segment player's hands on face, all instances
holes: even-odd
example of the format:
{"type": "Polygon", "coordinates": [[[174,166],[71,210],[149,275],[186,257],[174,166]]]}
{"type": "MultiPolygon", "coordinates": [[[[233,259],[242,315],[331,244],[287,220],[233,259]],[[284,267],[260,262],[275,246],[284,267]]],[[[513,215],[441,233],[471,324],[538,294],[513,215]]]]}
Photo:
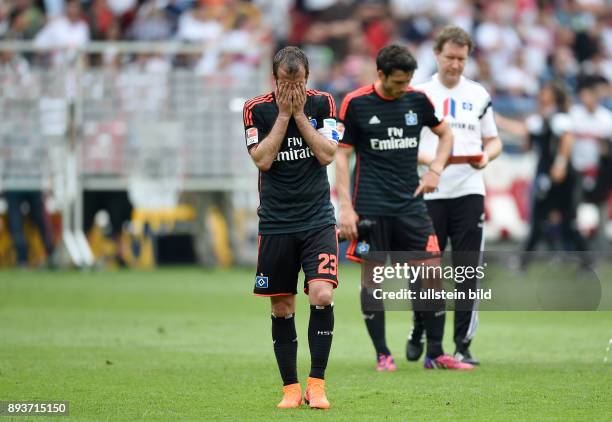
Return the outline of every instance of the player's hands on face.
{"type": "Polygon", "coordinates": [[[480,161],[474,163],[470,163],[471,166],[476,169],[483,169],[488,165],[489,161],[489,157],[487,153],[488,152],[484,152],[480,161]]]}
{"type": "Polygon", "coordinates": [[[292,108],[293,92],[290,85],[286,82],[277,82],[277,96],[276,100],[279,110],[279,116],[290,117],[292,114],[292,108]]]}
{"type": "Polygon", "coordinates": [[[341,207],[339,217],[339,222],[340,236],[350,241],[355,240],[358,238],[357,224],[359,220],[359,217],[352,207],[349,208],[345,207],[341,207]]]}
{"type": "Polygon", "coordinates": [[[303,113],[307,97],[306,91],[304,83],[300,82],[292,85],[292,91],[293,95],[292,98],[293,100],[292,115],[296,116],[303,113]]]}
{"type": "Polygon", "coordinates": [[[439,183],[440,176],[435,172],[430,170],[423,175],[420,181],[419,185],[415,191],[413,196],[416,197],[423,193],[429,193],[435,191],[439,183]]]}

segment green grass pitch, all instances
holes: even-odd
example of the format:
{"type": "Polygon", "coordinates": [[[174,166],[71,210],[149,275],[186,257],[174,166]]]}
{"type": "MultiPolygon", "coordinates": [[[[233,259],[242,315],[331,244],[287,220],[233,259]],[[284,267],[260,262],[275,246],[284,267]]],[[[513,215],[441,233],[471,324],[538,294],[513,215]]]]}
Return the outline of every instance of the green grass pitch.
{"type": "MultiPolygon", "coordinates": [[[[403,356],[411,315],[406,312],[387,312],[387,339],[399,365],[397,373],[375,373],[374,353],[358,308],[358,267],[342,265],[335,300],[336,323],[333,346],[326,378],[332,409],[325,411],[307,409],[277,410],[281,385],[272,350],[268,300],[250,295],[254,280],[253,269],[209,270],[173,268],[149,272],[0,272],[0,400],[69,400],[71,420],[202,420],[253,421],[343,420],[404,421],[429,420],[612,420],[612,351],[606,364],[606,347],[612,335],[612,312],[482,312],[473,352],[484,364],[474,372],[424,371],[422,364],[408,363],[403,356]]],[[[307,342],[308,300],[302,293],[298,296],[299,376],[304,384],[310,366],[307,342]]],[[[452,353],[448,320],[446,349],[452,353]]]]}

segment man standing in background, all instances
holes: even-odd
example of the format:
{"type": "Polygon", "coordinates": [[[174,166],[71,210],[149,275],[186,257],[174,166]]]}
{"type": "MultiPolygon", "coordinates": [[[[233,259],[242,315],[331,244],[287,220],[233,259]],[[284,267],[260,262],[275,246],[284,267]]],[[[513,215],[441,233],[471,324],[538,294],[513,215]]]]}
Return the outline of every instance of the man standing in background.
{"type": "MultiPolygon", "coordinates": [[[[425,194],[425,201],[437,235],[441,251],[445,250],[448,238],[450,238],[453,252],[453,265],[478,267],[484,244],[483,230],[485,189],[482,170],[502,152],[502,143],[498,135],[489,94],[481,85],[464,77],[463,72],[473,45],[470,35],[459,27],[449,26],[440,31],[434,42],[434,49],[438,70],[429,81],[414,87],[425,92],[434,104],[437,117],[447,123],[452,130],[454,141],[452,155],[449,160],[450,165],[443,170],[437,190],[425,194]]],[[[479,363],[471,354],[469,348],[478,324],[477,301],[466,300],[456,304],[454,327],[455,359],[475,365],[479,363]]],[[[423,352],[423,337],[425,326],[420,313],[414,313],[414,326],[407,343],[406,354],[408,360],[417,361],[423,352]]],[[[419,161],[429,165],[438,142],[436,135],[425,127],[419,161]]],[[[472,277],[456,285],[461,292],[476,288],[476,279],[472,277]]]]}
{"type": "MultiPolygon", "coordinates": [[[[360,263],[365,247],[371,252],[401,251],[425,253],[437,259],[439,252],[437,239],[421,194],[435,189],[452,148],[452,133],[447,124],[436,117],[433,105],[424,93],[410,89],[409,84],[418,63],[404,46],[392,45],[380,49],[376,59],[378,79],[372,84],[349,93],[343,101],[339,117],[345,128],[336,160],[336,183],[340,206],[340,235],[351,241],[346,257],[360,263]],[[436,153],[427,173],[419,179],[417,168],[420,135],[422,127],[428,127],[441,138],[436,153]],[[354,150],[356,154],[352,193],[349,187],[349,160],[354,150]],[[359,220],[369,220],[374,224],[368,233],[361,237],[357,224],[359,220]]],[[[386,342],[384,302],[374,297],[373,289],[367,287],[367,279],[361,289],[361,307],[366,326],[377,355],[376,371],[396,371],[396,365],[386,342]]],[[[421,312],[422,320],[427,329],[428,344],[427,357],[430,368],[471,369],[472,365],[462,363],[443,353],[442,342],[444,327],[444,301],[438,301],[434,304],[436,312],[421,312]]]]}
{"type": "Polygon", "coordinates": [[[582,199],[596,205],[598,210],[599,224],[592,244],[589,249],[594,250],[608,250],[608,245],[605,232],[605,227],[608,220],[608,199],[611,182],[611,150],[610,143],[612,139],[612,113],[600,104],[600,97],[598,93],[598,85],[602,82],[595,77],[586,77],[578,84],[578,96],[581,102],[571,107],[570,114],[575,140],[571,159],[573,167],[578,171],[581,183],[582,199]]]}

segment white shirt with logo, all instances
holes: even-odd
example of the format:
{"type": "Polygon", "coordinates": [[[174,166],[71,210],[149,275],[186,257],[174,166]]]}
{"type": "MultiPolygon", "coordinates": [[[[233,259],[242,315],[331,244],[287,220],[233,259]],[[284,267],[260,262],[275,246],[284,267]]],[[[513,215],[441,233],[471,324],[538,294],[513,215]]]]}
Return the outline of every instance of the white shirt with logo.
{"type": "MultiPolygon", "coordinates": [[[[427,94],[434,105],[436,114],[439,119],[446,121],[452,130],[454,139],[452,156],[472,156],[482,154],[483,147],[482,138],[498,136],[498,133],[491,104],[491,98],[483,86],[462,76],[458,84],[451,89],[444,86],[436,73],[429,81],[415,86],[415,89],[423,91],[427,94]]],[[[443,170],[437,190],[424,196],[425,200],[455,198],[473,194],[485,195],[485,189],[482,171],[475,169],[468,164],[451,164],[443,170]]],[[[421,135],[420,151],[434,158],[438,145],[438,137],[428,128],[424,128],[421,135]]]]}

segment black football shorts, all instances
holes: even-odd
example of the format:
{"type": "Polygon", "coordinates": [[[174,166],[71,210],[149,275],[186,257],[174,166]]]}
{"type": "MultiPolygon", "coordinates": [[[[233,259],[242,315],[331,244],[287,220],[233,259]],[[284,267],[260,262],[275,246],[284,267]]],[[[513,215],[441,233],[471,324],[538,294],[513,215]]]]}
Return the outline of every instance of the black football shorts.
{"type": "Polygon", "coordinates": [[[303,269],[305,275],[303,291],[308,294],[308,284],[317,281],[329,282],[336,288],[338,284],[338,243],[335,225],[329,225],[323,227],[300,232],[285,234],[259,235],[258,257],[257,268],[255,279],[254,294],[260,296],[274,296],[293,295],[297,294],[297,285],[299,270],[303,269]]]}
{"type": "Polygon", "coordinates": [[[360,216],[360,220],[370,219],[372,223],[368,232],[349,244],[346,255],[347,259],[360,263],[364,261],[363,257],[369,252],[393,251],[398,252],[425,252],[432,255],[439,255],[440,250],[431,219],[426,215],[396,216],[360,216]]]}

